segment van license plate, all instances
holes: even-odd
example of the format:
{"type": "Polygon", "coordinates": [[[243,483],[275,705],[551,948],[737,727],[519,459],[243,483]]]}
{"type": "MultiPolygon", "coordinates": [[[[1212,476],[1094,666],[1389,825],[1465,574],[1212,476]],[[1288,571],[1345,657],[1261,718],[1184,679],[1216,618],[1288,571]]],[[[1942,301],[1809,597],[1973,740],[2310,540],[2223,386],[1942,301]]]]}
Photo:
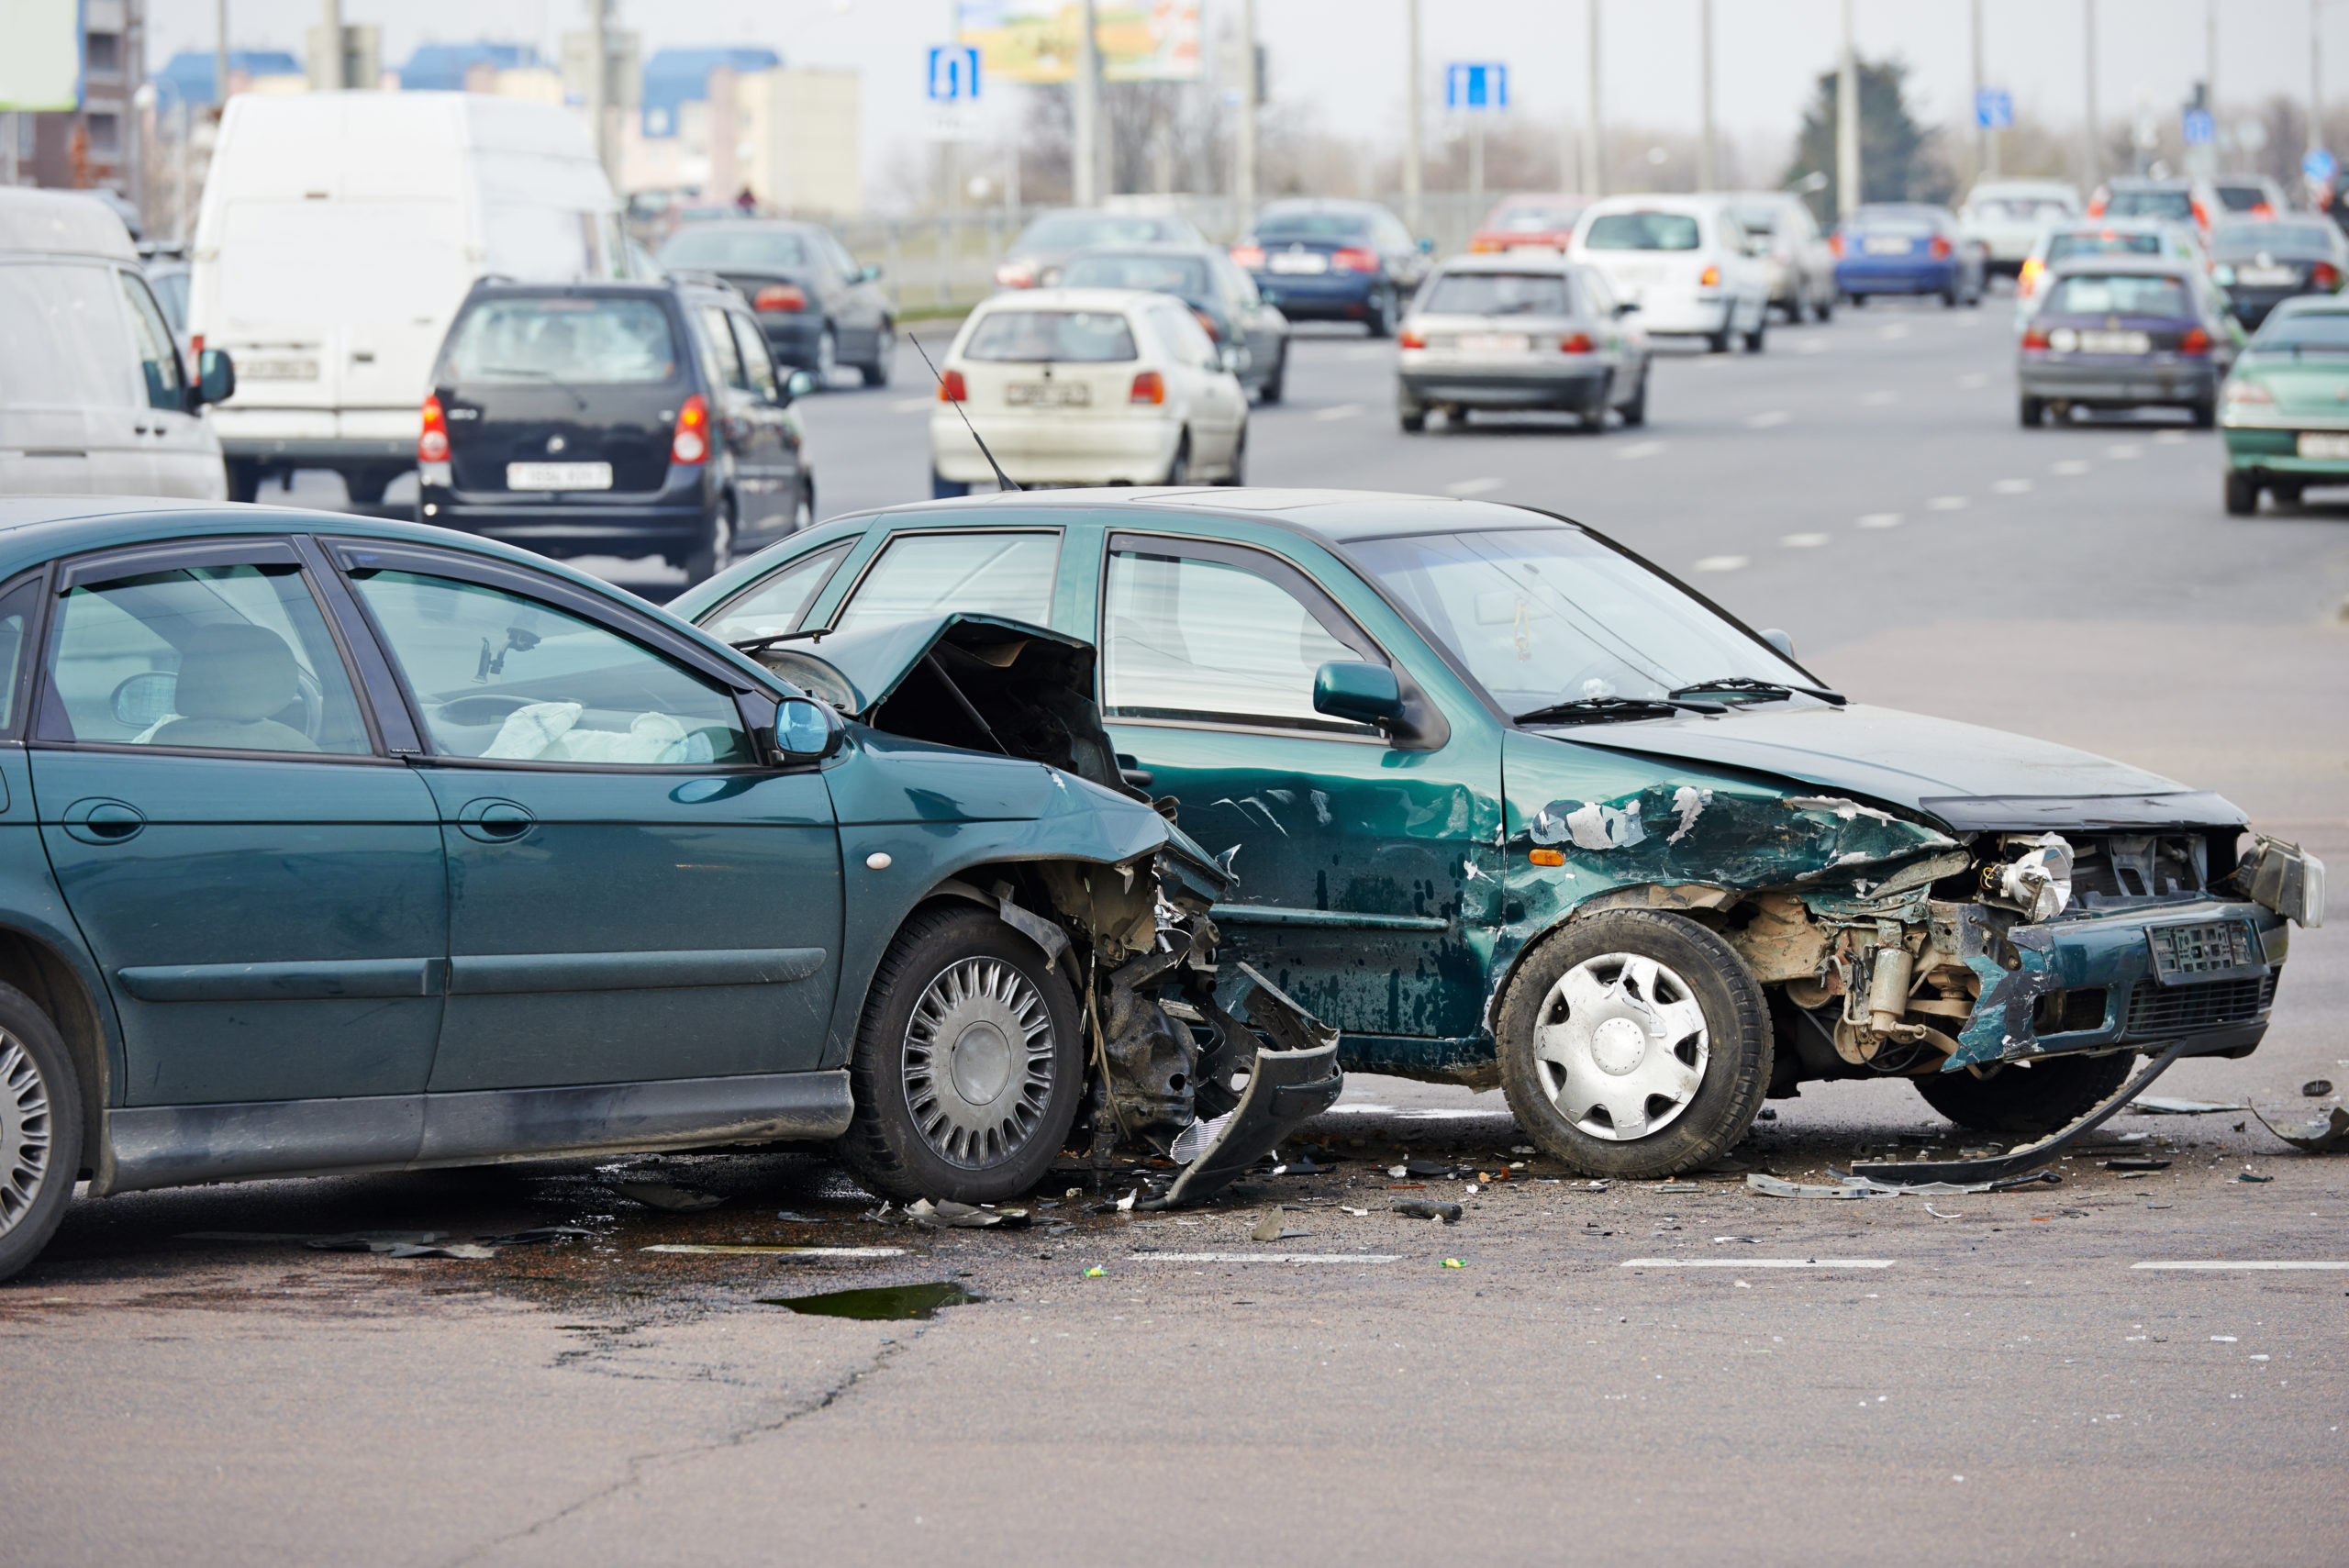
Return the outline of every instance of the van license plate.
{"type": "Polygon", "coordinates": [[[2349,434],[2305,432],[2299,434],[2297,441],[2297,456],[2305,460],[2336,461],[2349,460],[2349,434]]]}
{"type": "Polygon", "coordinates": [[[245,380],[316,381],[320,372],[316,359],[256,359],[239,362],[237,367],[240,378],[245,380]]]}
{"type": "Polygon", "coordinates": [[[507,481],[509,491],[572,491],[607,490],[612,487],[612,468],[608,462],[517,462],[507,464],[507,481]]]}

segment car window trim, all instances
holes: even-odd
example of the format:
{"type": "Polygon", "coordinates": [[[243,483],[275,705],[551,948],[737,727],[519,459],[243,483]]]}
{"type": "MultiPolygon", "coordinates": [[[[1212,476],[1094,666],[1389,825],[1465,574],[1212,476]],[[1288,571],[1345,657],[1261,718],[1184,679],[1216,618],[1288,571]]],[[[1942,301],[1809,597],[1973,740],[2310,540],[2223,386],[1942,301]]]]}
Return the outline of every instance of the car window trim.
{"type": "Polygon", "coordinates": [[[27,744],[31,734],[35,695],[35,681],[44,657],[50,605],[55,595],[49,590],[54,562],[45,562],[0,584],[0,602],[29,584],[36,589],[33,609],[25,631],[24,652],[15,674],[16,687],[9,711],[10,722],[0,729],[0,743],[27,744]]]}
{"type": "MultiPolygon", "coordinates": [[[[959,538],[983,534],[1050,534],[1054,543],[1054,555],[1048,580],[1052,590],[1047,605],[1056,598],[1067,533],[1065,525],[1041,526],[1030,524],[971,527],[921,527],[889,530],[859,568],[857,575],[839,599],[824,624],[829,628],[836,627],[840,617],[852,604],[874,568],[899,539],[932,535],[959,538]]],[[[831,584],[829,577],[824,587],[818,590],[818,600],[831,584]]],[[[817,601],[810,600],[811,612],[817,601]]]]}
{"type": "Polygon", "coordinates": [[[706,628],[711,623],[721,619],[778,576],[831,550],[839,553],[803,606],[793,617],[788,629],[796,631],[813,611],[861,535],[834,540],[778,562],[774,569],[754,578],[740,591],[704,612],[691,624],[706,628]]]}

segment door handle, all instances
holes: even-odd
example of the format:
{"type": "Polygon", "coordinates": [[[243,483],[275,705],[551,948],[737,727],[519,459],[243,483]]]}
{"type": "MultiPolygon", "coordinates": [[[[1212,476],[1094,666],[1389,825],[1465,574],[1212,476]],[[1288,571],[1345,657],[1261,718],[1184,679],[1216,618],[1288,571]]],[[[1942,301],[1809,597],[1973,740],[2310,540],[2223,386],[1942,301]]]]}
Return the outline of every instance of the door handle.
{"type": "Polygon", "coordinates": [[[512,842],[525,837],[535,824],[534,815],[518,803],[500,798],[484,798],[468,803],[459,813],[460,831],[479,841],[495,843],[512,842]]]}
{"type": "Polygon", "coordinates": [[[92,798],[75,802],[63,813],[62,825],[69,835],[83,842],[102,845],[122,843],[138,834],[146,825],[144,815],[129,804],[107,798],[92,798]]]}

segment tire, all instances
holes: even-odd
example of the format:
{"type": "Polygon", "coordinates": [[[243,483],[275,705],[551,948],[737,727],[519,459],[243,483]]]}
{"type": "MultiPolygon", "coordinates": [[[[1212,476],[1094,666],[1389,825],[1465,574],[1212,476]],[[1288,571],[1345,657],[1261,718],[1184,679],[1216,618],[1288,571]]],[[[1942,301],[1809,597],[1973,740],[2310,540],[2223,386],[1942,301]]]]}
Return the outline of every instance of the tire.
{"type": "Polygon", "coordinates": [[[1036,946],[988,911],[957,906],[918,911],[897,934],[874,973],[850,1062],[855,1114],[837,1150],[868,1191],[900,1202],[920,1197],[991,1204],[1033,1190],[1063,1146],[1083,1098],[1084,1057],[1075,994],[1036,946]]]}
{"type": "Polygon", "coordinates": [[[2243,517],[2254,515],[2258,508],[2259,486],[2245,475],[2231,473],[2225,476],[2224,492],[2224,509],[2228,516],[2243,517]]]}
{"type": "Polygon", "coordinates": [[[1920,1094],[1932,1108],[1957,1125],[1980,1131],[2028,1138],[2043,1136],[2073,1120],[2124,1084],[2136,1063],[2133,1052],[2121,1051],[2099,1057],[2054,1056],[2029,1062],[2003,1064],[1987,1077],[1977,1078],[1968,1072],[1937,1073],[1912,1081],[1920,1094]]]}
{"type": "Polygon", "coordinates": [[[828,324],[819,333],[815,363],[811,370],[818,392],[829,390],[839,365],[837,334],[828,324]]]}
{"type": "Polygon", "coordinates": [[[1594,1176],[1652,1177],[1683,1173],[1720,1159],[1747,1133],[1769,1081],[1774,1042],[1765,994],[1742,959],[1719,937],[1686,917],[1654,911],[1610,910],[1571,922],[1533,951],[1510,982],[1497,1015],[1499,1073],[1510,1109],[1531,1141],[1569,1167],[1594,1176]],[[1648,1130],[1625,1138],[1607,1131],[1635,1116],[1648,1130]],[[1578,973],[1582,1002],[1570,1001],[1566,982],[1578,973]],[[1611,1089],[1615,1105],[1592,1097],[1611,1089]],[[1555,1055],[1544,1057],[1545,1034],[1555,1055]]]}
{"type": "Polygon", "coordinates": [[[1375,339],[1386,339],[1393,335],[1398,312],[1396,293],[1390,288],[1380,295],[1376,309],[1365,324],[1368,336],[1375,339]]]}
{"type": "Polygon", "coordinates": [[[889,384],[896,344],[894,323],[885,320],[879,328],[874,360],[858,367],[863,384],[867,387],[885,387],[889,384]]]}
{"type": "Polygon", "coordinates": [[[360,468],[343,472],[342,476],[348,499],[353,504],[366,506],[380,505],[388,486],[405,469],[360,468]]]}
{"type": "Polygon", "coordinates": [[[1282,401],[1285,392],[1285,380],[1288,344],[1284,339],[1272,374],[1263,383],[1259,392],[1260,402],[1266,406],[1277,405],[1282,401]]]}
{"type": "Polygon", "coordinates": [[[230,502],[250,504],[256,500],[262,474],[260,464],[239,460],[227,460],[225,465],[228,498],[230,502]]]}
{"type": "Polygon", "coordinates": [[[932,497],[938,499],[964,497],[972,492],[970,482],[949,481],[932,471],[932,497]]]}
{"type": "Polygon", "coordinates": [[[732,562],[738,536],[734,504],[729,497],[721,500],[704,539],[683,562],[689,584],[700,583],[723,571],[732,562]]]}
{"type": "Polygon", "coordinates": [[[53,1236],[69,1202],[82,1163],[83,1108],[78,1074],[69,1051],[49,1017],[22,992],[0,984],[0,1280],[9,1279],[32,1262],[53,1236]]]}
{"type": "Polygon", "coordinates": [[[1647,401],[1650,370],[1643,363],[1634,394],[1630,401],[1621,406],[1620,412],[1622,423],[1627,428],[1638,428],[1645,425],[1647,417],[1647,401]]]}
{"type": "Polygon", "coordinates": [[[1765,351],[1768,324],[1766,309],[1758,318],[1753,330],[1743,335],[1743,350],[1749,354],[1759,354],[1765,351]]]}
{"type": "Polygon", "coordinates": [[[1191,484],[1190,472],[1190,443],[1187,431],[1184,431],[1178,438],[1177,446],[1170,461],[1166,474],[1160,483],[1166,486],[1186,486],[1191,484]]]}
{"type": "Polygon", "coordinates": [[[1219,485],[1231,487],[1244,486],[1246,483],[1245,473],[1247,449],[1247,429],[1244,422],[1236,440],[1228,474],[1216,482],[1219,485]]]}
{"type": "Polygon", "coordinates": [[[815,495],[813,480],[803,482],[786,534],[796,534],[812,527],[815,517],[815,495]]]}
{"type": "Polygon", "coordinates": [[[1427,413],[1424,407],[1413,406],[1398,407],[1397,416],[1398,426],[1402,432],[1408,434],[1423,433],[1426,427],[1427,413]]]}
{"type": "Polygon", "coordinates": [[[1954,283],[1942,293],[1942,300],[1945,308],[1954,309],[1959,306],[1961,294],[1959,287],[1954,283]]]}
{"type": "Polygon", "coordinates": [[[1706,337],[1707,351],[1713,354],[1726,354],[1731,350],[1731,329],[1726,323],[1722,329],[1706,337]]]}
{"type": "Polygon", "coordinates": [[[1831,321],[1834,312],[1834,297],[1831,292],[1814,302],[1813,314],[1816,321],[1822,324],[1831,321]]]}
{"type": "Polygon", "coordinates": [[[1848,303],[1854,308],[1861,308],[1865,306],[1867,298],[1866,295],[1855,294],[1848,296],[1848,303]]]}
{"type": "Polygon", "coordinates": [[[2270,495],[2275,503],[2279,506],[2298,506],[2302,503],[2304,492],[2303,487],[2298,484],[2277,484],[2270,487],[2270,495]]]}
{"type": "Polygon", "coordinates": [[[2044,399],[2026,395],[2021,396],[2018,406],[2019,423],[2023,428],[2039,428],[2045,423],[2046,405],[2044,399]]]}
{"type": "Polygon", "coordinates": [[[2190,412],[2192,428],[2199,429],[2215,428],[2217,413],[2216,401],[2212,399],[2191,406],[2190,412]]]}

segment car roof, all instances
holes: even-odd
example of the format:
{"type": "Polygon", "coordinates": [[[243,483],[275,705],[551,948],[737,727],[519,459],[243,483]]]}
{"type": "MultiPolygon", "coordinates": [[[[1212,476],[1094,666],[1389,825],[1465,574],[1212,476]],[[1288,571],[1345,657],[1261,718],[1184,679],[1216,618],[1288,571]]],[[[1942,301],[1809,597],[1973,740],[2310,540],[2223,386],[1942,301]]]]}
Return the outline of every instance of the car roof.
{"type": "Polygon", "coordinates": [[[1122,310],[1148,302],[1172,297],[1159,292],[1136,289],[1096,287],[1044,287],[1002,293],[986,298],[973,307],[972,315],[1038,308],[1068,309],[1122,310]]]}
{"type": "Polygon", "coordinates": [[[20,187],[0,187],[0,253],[97,257],[137,262],[138,255],[127,228],[112,209],[85,194],[20,187]]]}
{"type": "Polygon", "coordinates": [[[1673,193],[1643,193],[1604,196],[1594,201],[1586,210],[1586,216],[1643,211],[1687,212],[1693,210],[1711,211],[1731,199],[1729,195],[1673,193]]]}
{"type": "Polygon", "coordinates": [[[1162,256],[1173,258],[1194,259],[1224,254],[1221,248],[1204,241],[1163,240],[1107,243],[1084,248],[1071,255],[1070,261],[1095,256],[1162,256]]]}
{"type": "Polygon", "coordinates": [[[1382,204],[1368,200],[1322,197],[1297,197],[1268,202],[1260,209],[1258,217],[1275,212],[1311,211],[1352,212],[1368,214],[1385,210],[1382,204]]]}
{"type": "Polygon", "coordinates": [[[918,518],[922,526],[1005,526],[1001,512],[1068,509],[1098,512],[1107,507],[1131,514],[1133,528],[1149,528],[1151,516],[1171,514],[1267,523],[1332,544],[1385,537],[1508,528],[1563,527],[1590,532],[1576,522],[1531,508],[1500,503],[1415,494],[1309,488],[1123,487],[1000,493],[944,501],[912,503],[858,515],[864,518],[918,518]]]}
{"type": "Polygon", "coordinates": [[[1449,258],[1441,264],[1441,272],[1447,274],[1493,272],[1508,273],[1540,272],[1564,274],[1577,272],[1582,264],[1567,259],[1562,251],[1540,247],[1529,247],[1513,251],[1472,253],[1449,258]]]}
{"type": "Polygon", "coordinates": [[[2335,295],[2294,295],[2281,301],[2270,311],[2270,318],[2283,315],[2323,314],[2349,315],[2349,301],[2335,295]]]}
{"type": "Polygon", "coordinates": [[[2136,191],[2190,191],[2195,181],[2183,177],[2144,177],[2122,176],[2105,181],[2108,191],[2117,193],[2124,190],[2136,191]]]}

